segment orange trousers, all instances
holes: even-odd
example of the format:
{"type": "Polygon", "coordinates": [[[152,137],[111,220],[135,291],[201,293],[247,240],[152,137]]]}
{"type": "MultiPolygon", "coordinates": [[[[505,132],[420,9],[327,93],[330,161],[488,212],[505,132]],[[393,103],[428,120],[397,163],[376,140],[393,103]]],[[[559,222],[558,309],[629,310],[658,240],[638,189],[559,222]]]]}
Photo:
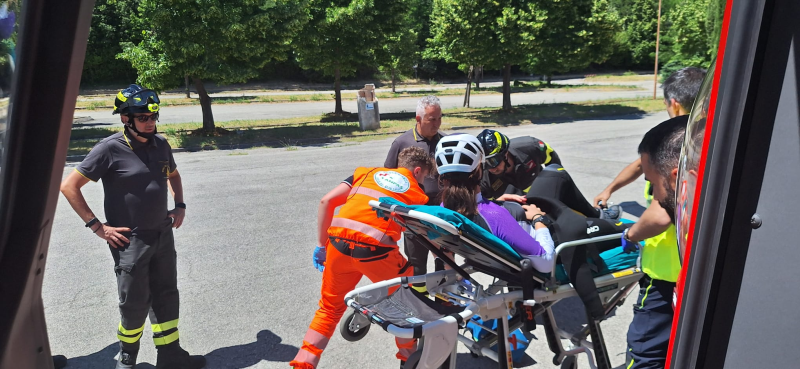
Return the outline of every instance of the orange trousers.
{"type": "MultiPolygon", "coordinates": [[[[314,369],[319,362],[322,352],[326,347],[347,307],[344,300],[346,294],[356,288],[363,275],[373,282],[378,282],[402,276],[413,276],[413,268],[406,265],[408,260],[397,250],[390,252],[386,258],[372,261],[362,261],[343,254],[335,248],[328,242],[326,249],[326,261],[322,279],[321,298],[319,302],[319,307],[304,338],[302,347],[290,365],[295,368],[314,369]]],[[[416,340],[396,338],[398,348],[397,359],[406,360],[416,349],[416,340]]]]}

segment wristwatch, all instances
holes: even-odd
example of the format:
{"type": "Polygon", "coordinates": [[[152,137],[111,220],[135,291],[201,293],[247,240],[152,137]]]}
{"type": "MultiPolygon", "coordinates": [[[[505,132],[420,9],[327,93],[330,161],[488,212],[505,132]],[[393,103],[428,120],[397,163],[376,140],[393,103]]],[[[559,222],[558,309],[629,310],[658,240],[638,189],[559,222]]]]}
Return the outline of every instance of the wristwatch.
{"type": "Polygon", "coordinates": [[[532,219],[531,224],[535,226],[536,222],[541,223],[546,226],[548,226],[547,218],[543,215],[539,215],[532,219]]]}
{"type": "Polygon", "coordinates": [[[186,204],[181,202],[177,203],[175,203],[175,207],[178,208],[186,209],[186,204]]]}
{"type": "Polygon", "coordinates": [[[628,235],[628,230],[629,232],[630,228],[626,228],[623,232],[623,238],[627,241],[632,243],[636,243],[636,242],[630,239],[628,235]]]}

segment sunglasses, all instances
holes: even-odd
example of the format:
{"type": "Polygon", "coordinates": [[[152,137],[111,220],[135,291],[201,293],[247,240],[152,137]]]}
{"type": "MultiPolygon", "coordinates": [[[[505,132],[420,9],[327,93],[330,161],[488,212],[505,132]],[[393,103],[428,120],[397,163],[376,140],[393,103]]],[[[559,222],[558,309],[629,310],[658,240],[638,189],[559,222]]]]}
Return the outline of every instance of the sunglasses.
{"type": "Polygon", "coordinates": [[[159,118],[159,115],[160,114],[156,113],[152,115],[142,115],[132,117],[135,118],[138,122],[145,123],[151,120],[155,122],[157,122],[159,118]]]}
{"type": "Polygon", "coordinates": [[[489,169],[492,169],[500,165],[503,161],[503,155],[495,155],[495,156],[487,158],[484,161],[486,165],[489,169]]]}

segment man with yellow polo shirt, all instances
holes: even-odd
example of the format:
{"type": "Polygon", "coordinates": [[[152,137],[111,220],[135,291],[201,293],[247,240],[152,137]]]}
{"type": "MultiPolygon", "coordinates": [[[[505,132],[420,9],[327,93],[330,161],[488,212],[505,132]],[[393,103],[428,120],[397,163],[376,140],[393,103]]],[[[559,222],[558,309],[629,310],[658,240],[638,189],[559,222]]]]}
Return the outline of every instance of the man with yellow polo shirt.
{"type": "MultiPolygon", "coordinates": [[[[645,240],[642,249],[642,266],[646,276],[642,279],[640,293],[634,308],[634,318],[628,331],[628,369],[653,368],[663,368],[665,364],[673,313],[672,308],[673,289],[681,267],[677,246],[676,230],[669,213],[663,209],[657,201],[651,203],[653,196],[653,188],[648,181],[645,190],[645,197],[648,206],[635,225],[625,232],[623,242],[629,250],[637,248],[640,241],[645,240]]],[[[687,67],[674,72],[663,82],[664,102],[673,128],[681,126],[685,129],[690,112],[706,74],[705,70],[693,67],[687,67]]],[[[638,158],[620,172],[610,185],[593,199],[593,204],[601,205],[607,202],[612,193],[631,183],[643,174],[642,159],[638,158]]]]}
{"type": "MultiPolygon", "coordinates": [[[[640,281],[640,290],[634,309],[634,316],[627,333],[628,349],[628,361],[625,369],[664,368],[669,344],[671,327],[674,313],[672,302],[673,293],[681,268],[680,258],[677,246],[677,236],[671,213],[675,209],[664,209],[659,201],[653,201],[646,211],[654,214],[647,217],[656,221],[649,224],[637,223],[623,232],[622,246],[626,252],[631,252],[641,247],[642,268],[645,275],[640,281]],[[639,243],[642,238],[649,236],[647,227],[659,222],[665,223],[666,231],[652,237],[644,239],[643,246],[639,243]]],[[[683,115],[663,122],[653,130],[659,135],[666,137],[681,137],[688,122],[688,115],[683,115]]],[[[645,198],[650,202],[653,197],[648,191],[645,198]]]]}

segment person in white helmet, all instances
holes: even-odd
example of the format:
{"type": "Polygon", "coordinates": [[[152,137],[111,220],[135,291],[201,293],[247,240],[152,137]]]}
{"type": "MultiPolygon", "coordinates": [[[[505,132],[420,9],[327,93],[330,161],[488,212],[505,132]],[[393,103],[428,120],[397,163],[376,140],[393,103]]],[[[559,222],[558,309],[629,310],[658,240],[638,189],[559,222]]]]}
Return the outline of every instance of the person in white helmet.
{"type": "Polygon", "coordinates": [[[504,208],[497,204],[482,197],[481,193],[482,165],[484,154],[480,142],[473,136],[466,134],[460,134],[442,137],[436,147],[435,158],[440,177],[441,193],[444,207],[462,214],[507,243],[521,255],[531,260],[535,269],[544,273],[551,273],[554,250],[554,243],[546,224],[545,213],[534,204],[523,205],[526,219],[521,223],[504,208]]]}

